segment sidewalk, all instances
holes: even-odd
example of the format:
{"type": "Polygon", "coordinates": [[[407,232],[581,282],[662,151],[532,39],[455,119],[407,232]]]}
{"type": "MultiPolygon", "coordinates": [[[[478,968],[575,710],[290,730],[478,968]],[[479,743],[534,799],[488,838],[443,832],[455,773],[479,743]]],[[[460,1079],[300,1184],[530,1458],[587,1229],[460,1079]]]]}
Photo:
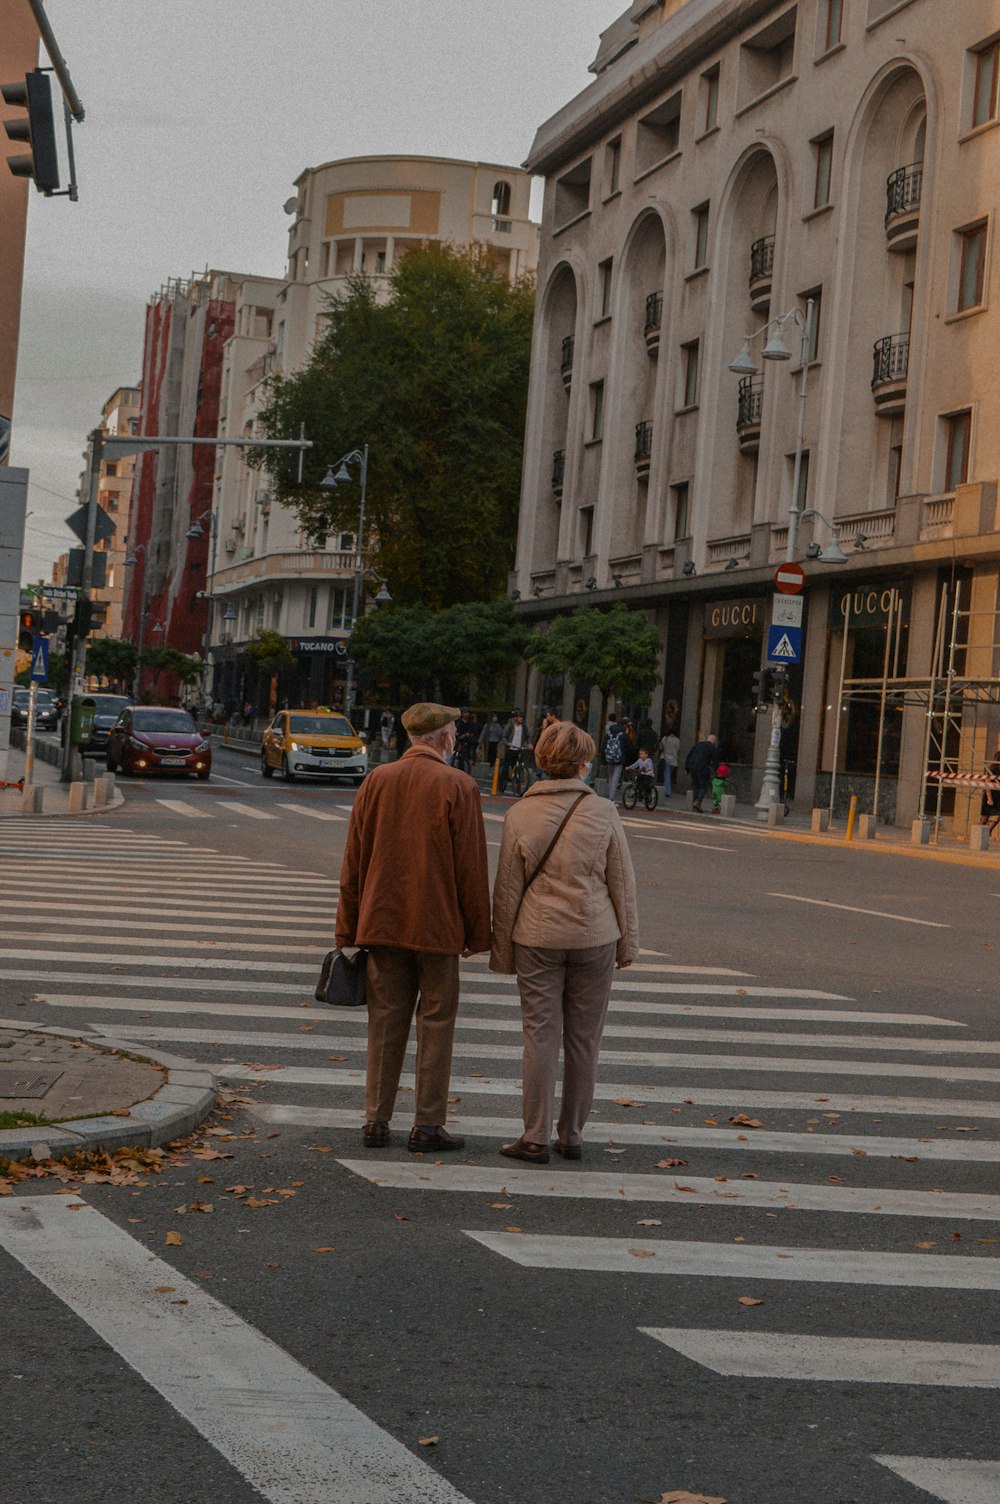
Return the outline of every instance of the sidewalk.
{"type": "Polygon", "coordinates": [[[141,1059],[134,1046],[107,1039],[98,1044],[80,1039],[71,1030],[0,1020],[0,1122],[29,1115],[43,1122],[0,1128],[0,1160],[44,1159],[104,1148],[110,1151],[125,1147],[153,1148],[189,1134],[208,1116],[216,1099],[212,1074],[183,1059],[143,1047],[141,1059]]]}
{"type": "MultiPolygon", "coordinates": [[[[94,803],[95,777],[105,774],[103,762],[92,758],[84,760],[84,787],[60,782],[61,769],[57,762],[48,761],[46,754],[57,757],[61,750],[57,744],[36,739],[36,756],[34,766],[33,787],[41,793],[41,810],[32,811],[25,808],[26,801],[22,790],[14,786],[0,788],[0,818],[15,817],[36,818],[40,815],[92,814],[119,807],[124,801],[123,795],[114,786],[113,775],[105,775],[112,781],[107,785],[109,796],[104,804],[94,803]],[[82,795],[83,803],[77,807],[82,795]]],[[[5,782],[12,786],[24,777],[25,754],[21,748],[10,746],[5,782]]]]}

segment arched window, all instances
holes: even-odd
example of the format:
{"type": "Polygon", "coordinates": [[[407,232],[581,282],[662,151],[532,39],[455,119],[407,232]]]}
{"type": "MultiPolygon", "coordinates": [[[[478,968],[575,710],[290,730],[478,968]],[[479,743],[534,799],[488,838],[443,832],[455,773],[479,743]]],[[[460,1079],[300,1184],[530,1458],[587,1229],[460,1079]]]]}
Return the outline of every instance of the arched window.
{"type": "Polygon", "coordinates": [[[494,184],[493,190],[491,211],[494,217],[505,217],[509,215],[510,211],[511,191],[510,184],[503,179],[494,184]]]}

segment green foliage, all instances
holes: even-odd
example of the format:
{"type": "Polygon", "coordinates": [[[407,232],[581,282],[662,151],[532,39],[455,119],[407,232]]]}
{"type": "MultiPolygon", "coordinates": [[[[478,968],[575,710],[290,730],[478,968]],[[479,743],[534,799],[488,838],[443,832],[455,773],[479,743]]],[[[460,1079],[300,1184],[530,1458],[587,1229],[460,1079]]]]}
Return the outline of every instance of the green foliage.
{"type": "Polygon", "coordinates": [[[578,683],[588,683],[600,689],[605,698],[613,696],[642,702],[650,694],[657,681],[660,646],[656,628],[641,612],[629,610],[623,603],[617,603],[608,611],[582,605],[556,618],[546,633],[536,635],[529,644],[527,655],[543,674],[571,673],[578,683]]]}
{"type": "MultiPolygon", "coordinates": [[[[68,686],[69,678],[69,668],[66,656],[61,654],[50,653],[48,664],[48,675],[45,687],[49,689],[55,694],[60,695],[64,694],[68,686]]],[[[23,687],[28,687],[30,683],[30,664],[15,675],[14,684],[23,687]]]]}
{"type": "Polygon", "coordinates": [[[184,686],[199,684],[203,670],[203,663],[198,657],[186,655],[170,647],[144,649],[141,655],[142,664],[155,670],[157,676],[163,672],[173,672],[184,686]]]}
{"type": "Polygon", "coordinates": [[[271,469],[280,500],[295,507],[304,528],[314,537],[358,528],[358,482],[333,492],[317,489],[327,464],[367,442],[369,446],[366,540],[368,559],[387,580],[399,605],[427,604],[434,611],[462,601],[491,600],[501,592],[514,557],[533,307],[533,282],[528,278],[511,285],[482,249],[426,248],[410,251],[391,272],[391,301],[379,304],[371,280],[356,275],[329,305],[325,332],[301,371],[273,379],[260,420],[267,437],[295,437],[302,425],[315,446],[305,461],[305,487],[291,486],[286,462],[259,450],[256,462],[271,469]]]}
{"type": "Polygon", "coordinates": [[[127,640],[111,638],[99,638],[88,642],[86,653],[85,671],[88,676],[96,676],[121,684],[131,682],[136,667],[138,654],[135,644],[127,640]]]}
{"type": "Polygon", "coordinates": [[[529,632],[514,615],[512,603],[506,599],[491,603],[462,603],[433,615],[423,604],[384,609],[361,618],[352,635],[349,646],[354,659],[377,678],[390,681],[399,691],[394,697],[428,697],[440,693],[453,702],[488,699],[498,692],[523,655],[529,632]]]}
{"type": "Polygon", "coordinates": [[[264,675],[273,676],[284,670],[295,666],[297,660],[291,651],[284,637],[276,631],[267,629],[259,629],[247,644],[246,651],[247,656],[264,675]]]}

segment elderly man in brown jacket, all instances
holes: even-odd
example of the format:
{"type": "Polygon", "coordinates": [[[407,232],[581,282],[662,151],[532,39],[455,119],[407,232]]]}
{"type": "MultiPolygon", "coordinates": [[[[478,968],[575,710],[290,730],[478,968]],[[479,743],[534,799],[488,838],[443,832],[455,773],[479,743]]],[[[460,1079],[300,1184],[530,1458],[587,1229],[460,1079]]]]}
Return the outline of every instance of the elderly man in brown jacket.
{"type": "Polygon", "coordinates": [[[415,1152],[461,1149],[465,1140],[445,1130],[454,1028],[459,998],[459,957],[490,949],[491,929],[486,844],[479,789],[472,777],[447,764],[455,748],[455,723],[461,711],[429,702],[412,705],[401,718],[412,744],[398,761],[373,768],[354,802],[343,860],[336,928],[337,948],[367,947],[368,1038],[364,1146],[377,1149],[386,1145],[415,1006],[417,1031],[415,1120],[407,1147],[415,1152]]]}

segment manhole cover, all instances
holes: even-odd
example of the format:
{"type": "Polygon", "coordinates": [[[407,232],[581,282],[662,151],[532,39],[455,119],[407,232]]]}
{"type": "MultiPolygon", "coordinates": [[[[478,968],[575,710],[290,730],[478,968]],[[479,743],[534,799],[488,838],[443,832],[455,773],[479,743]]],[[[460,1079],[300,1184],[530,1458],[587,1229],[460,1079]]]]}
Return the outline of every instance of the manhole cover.
{"type": "Polygon", "coordinates": [[[59,1079],[63,1072],[59,1070],[29,1070],[12,1067],[0,1067],[0,1101],[43,1097],[47,1092],[59,1079]]]}

